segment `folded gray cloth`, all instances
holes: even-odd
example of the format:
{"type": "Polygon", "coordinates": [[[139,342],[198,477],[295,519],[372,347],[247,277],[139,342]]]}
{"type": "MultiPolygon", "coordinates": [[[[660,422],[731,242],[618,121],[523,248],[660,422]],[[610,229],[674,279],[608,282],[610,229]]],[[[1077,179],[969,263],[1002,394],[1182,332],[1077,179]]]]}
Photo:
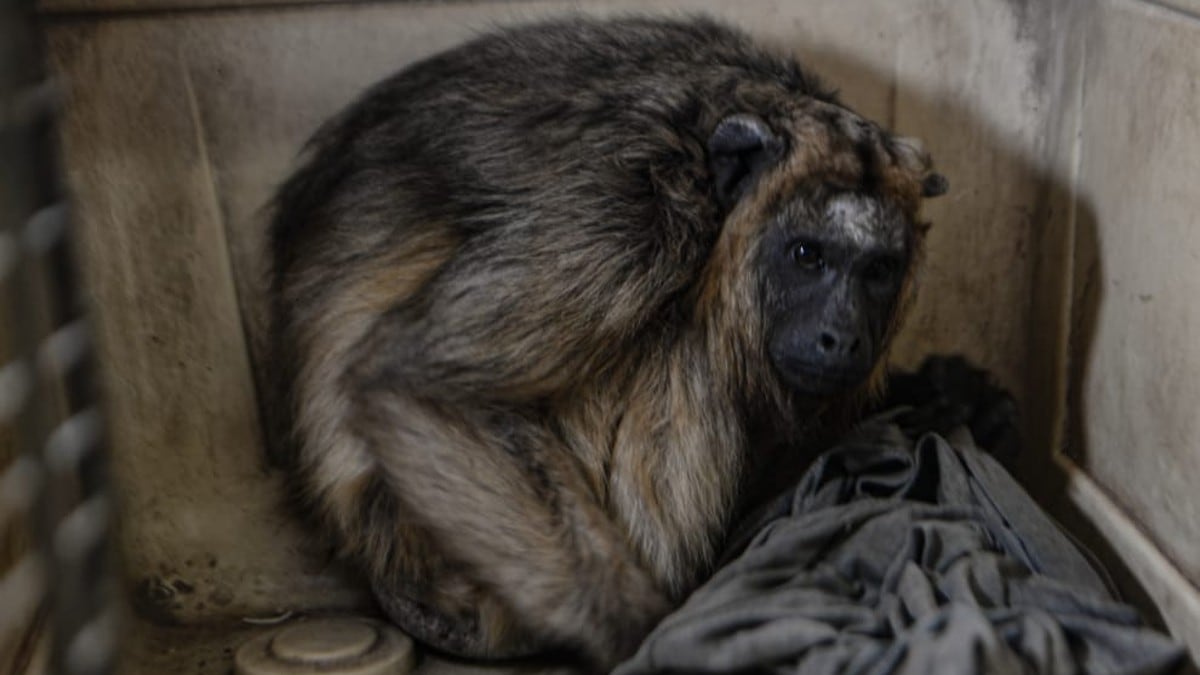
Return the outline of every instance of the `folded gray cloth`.
{"type": "Polygon", "coordinates": [[[1170,638],[1144,625],[1135,609],[1116,601],[1095,569],[995,460],[975,448],[968,433],[951,434],[953,442],[930,432],[913,441],[885,417],[862,426],[850,439],[820,457],[795,489],[774,502],[733,548],[731,559],[677,611],[665,619],[617,674],[770,672],[775,673],[1177,673],[1186,663],[1185,651],[1170,638]]]}

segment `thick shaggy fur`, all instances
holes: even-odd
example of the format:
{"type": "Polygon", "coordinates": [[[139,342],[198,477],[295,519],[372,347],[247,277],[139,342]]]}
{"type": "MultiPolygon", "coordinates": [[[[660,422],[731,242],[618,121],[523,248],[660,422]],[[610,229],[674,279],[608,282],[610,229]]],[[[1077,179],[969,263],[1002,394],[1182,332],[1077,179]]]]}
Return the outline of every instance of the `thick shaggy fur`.
{"type": "MultiPolygon", "coordinates": [[[[272,229],[275,372],[282,396],[283,457],[320,525],[365,572],[388,612],[419,638],[443,649],[476,656],[510,655],[551,646],[577,647],[598,667],[628,655],[651,626],[707,573],[753,466],[770,463],[755,448],[796,447],[829,401],[804,401],[784,387],[764,349],[764,304],[772,294],[760,260],[765,233],[784,204],[832,184],[870,194],[905,215],[909,268],[918,255],[923,231],[915,218],[930,162],[917,148],[853,114],[791,59],[762,50],[739,33],[707,20],[671,21],[632,18],[613,21],[565,20],[498,32],[409,67],[375,87],[315,136],[309,161],[281,188],[272,229]],[[785,152],[732,207],[720,205],[706,155],[706,141],[723,117],[750,112],[768,123],[785,142],[785,152]]],[[[909,269],[890,316],[900,316],[911,285],[909,269]]]]}

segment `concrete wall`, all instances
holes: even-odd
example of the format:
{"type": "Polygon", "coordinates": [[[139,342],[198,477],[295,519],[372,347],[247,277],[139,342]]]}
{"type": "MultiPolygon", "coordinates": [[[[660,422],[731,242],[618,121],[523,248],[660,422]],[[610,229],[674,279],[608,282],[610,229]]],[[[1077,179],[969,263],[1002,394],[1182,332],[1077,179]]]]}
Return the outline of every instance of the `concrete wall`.
{"type": "Polygon", "coordinates": [[[1035,307],[1032,344],[1043,360],[1052,349],[1037,324],[1059,324],[1058,367],[1044,369],[1056,378],[1055,401],[1041,429],[1062,452],[1043,490],[1047,502],[1057,499],[1065,518],[1104,538],[1101,552],[1119,555],[1163,613],[1163,618],[1200,654],[1200,491],[1194,486],[1200,471],[1200,276],[1200,62],[1200,3],[1190,0],[1163,3],[1109,0],[1061,4],[1058,8],[1057,100],[1052,109],[1055,141],[1046,163],[1067,189],[1048,199],[1045,237],[1049,239],[1034,288],[1053,292],[1056,297],[1035,307]]]}
{"type": "Polygon", "coordinates": [[[1007,0],[868,0],[840,3],[811,0],[635,0],[325,4],[159,0],[43,0],[56,67],[75,85],[64,132],[106,368],[106,385],[115,420],[114,469],[124,495],[122,545],[135,608],[160,622],[193,622],[322,606],[356,606],[363,598],[285,514],[279,479],[263,464],[254,372],[261,332],[262,206],[315,126],[373,80],[491,25],[572,9],[598,13],[703,11],[725,17],[766,40],[794,49],[839,87],[850,104],[904,133],[922,137],[953,185],[951,194],[929,205],[934,225],[920,299],[895,356],[909,366],[929,352],[964,351],[1017,393],[1026,411],[1032,448],[1021,471],[1044,501],[1110,543],[1176,631],[1200,651],[1200,490],[1200,423],[1192,412],[1200,401],[1200,303],[1188,300],[1200,291],[1200,192],[1192,188],[1200,174],[1200,25],[1197,0],[1164,3],[1007,0]]]}
{"type": "Polygon", "coordinates": [[[1200,580],[1200,490],[1194,484],[1200,472],[1200,206],[1200,31],[1195,20],[1145,5],[1101,4],[1085,23],[1077,197],[1096,220],[1076,223],[1074,279],[1077,331],[1072,352],[1079,365],[1077,395],[1072,401],[1081,415],[1079,434],[1068,447],[1069,456],[1090,471],[1149,530],[1189,578],[1200,580]]]}

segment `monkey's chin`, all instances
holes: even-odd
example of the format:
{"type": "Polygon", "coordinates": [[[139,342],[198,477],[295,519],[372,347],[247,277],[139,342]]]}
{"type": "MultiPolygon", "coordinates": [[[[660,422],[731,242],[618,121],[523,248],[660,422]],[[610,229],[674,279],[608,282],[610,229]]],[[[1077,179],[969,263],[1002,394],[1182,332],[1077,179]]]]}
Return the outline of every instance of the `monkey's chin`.
{"type": "Polygon", "coordinates": [[[839,367],[818,366],[795,360],[776,362],[777,369],[789,387],[798,394],[806,396],[823,396],[846,392],[865,383],[870,373],[870,368],[854,367],[839,367]]]}

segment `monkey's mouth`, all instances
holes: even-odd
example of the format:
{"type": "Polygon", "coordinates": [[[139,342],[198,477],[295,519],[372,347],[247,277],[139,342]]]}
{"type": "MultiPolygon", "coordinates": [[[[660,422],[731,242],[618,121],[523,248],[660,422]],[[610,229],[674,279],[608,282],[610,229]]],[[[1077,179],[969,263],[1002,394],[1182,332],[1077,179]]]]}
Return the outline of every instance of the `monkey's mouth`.
{"type": "Polygon", "coordinates": [[[842,366],[816,365],[799,359],[792,358],[776,360],[776,366],[786,383],[799,394],[824,395],[845,391],[863,383],[870,374],[870,368],[852,365],[842,366]]]}

